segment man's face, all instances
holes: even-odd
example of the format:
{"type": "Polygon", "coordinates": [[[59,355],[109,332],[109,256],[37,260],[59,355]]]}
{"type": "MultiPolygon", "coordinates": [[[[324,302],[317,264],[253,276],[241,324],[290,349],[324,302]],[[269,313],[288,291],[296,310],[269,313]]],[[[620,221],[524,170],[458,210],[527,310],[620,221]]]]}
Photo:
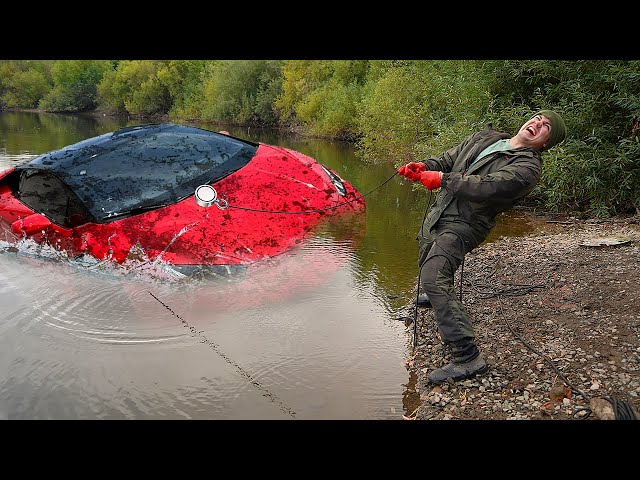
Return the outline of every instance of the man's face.
{"type": "Polygon", "coordinates": [[[549,120],[546,116],[538,114],[523,124],[517,135],[522,143],[538,150],[542,149],[549,139],[550,138],[552,126],[549,120]]]}

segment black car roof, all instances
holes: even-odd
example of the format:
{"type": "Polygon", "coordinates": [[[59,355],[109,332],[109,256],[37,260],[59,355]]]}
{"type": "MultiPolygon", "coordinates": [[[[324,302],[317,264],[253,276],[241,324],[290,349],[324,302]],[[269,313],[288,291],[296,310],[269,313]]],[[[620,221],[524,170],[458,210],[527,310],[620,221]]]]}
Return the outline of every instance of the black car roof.
{"type": "Polygon", "coordinates": [[[168,123],[139,125],[125,128],[89,139],[37,157],[15,169],[21,171],[47,171],[62,180],[86,207],[98,223],[177,202],[192,194],[199,185],[212,183],[232,173],[247,164],[255,154],[259,144],[199,128],[168,123]]]}

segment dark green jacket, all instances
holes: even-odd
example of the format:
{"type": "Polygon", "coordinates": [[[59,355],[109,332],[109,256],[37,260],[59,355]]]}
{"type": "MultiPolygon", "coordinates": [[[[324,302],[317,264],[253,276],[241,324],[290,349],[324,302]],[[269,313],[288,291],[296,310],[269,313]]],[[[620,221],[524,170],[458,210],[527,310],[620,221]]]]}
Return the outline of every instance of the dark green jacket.
{"type": "Polygon", "coordinates": [[[459,145],[447,151],[439,157],[423,160],[429,170],[443,171],[441,188],[436,197],[436,201],[425,220],[424,229],[431,229],[439,220],[442,226],[445,222],[459,226],[463,229],[469,227],[474,230],[474,236],[484,238],[495,225],[497,214],[511,208],[532,191],[541,177],[542,163],[540,152],[531,148],[516,148],[491,154],[469,166],[481,151],[497,140],[511,138],[509,134],[496,132],[490,123],[481,131],[469,136],[459,145]]]}

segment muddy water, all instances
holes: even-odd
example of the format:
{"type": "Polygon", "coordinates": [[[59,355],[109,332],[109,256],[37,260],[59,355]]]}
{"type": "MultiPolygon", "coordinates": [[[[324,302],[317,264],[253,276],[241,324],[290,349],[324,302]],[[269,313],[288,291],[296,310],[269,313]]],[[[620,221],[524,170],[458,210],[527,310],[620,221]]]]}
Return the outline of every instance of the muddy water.
{"type": "MultiPolygon", "coordinates": [[[[318,230],[302,247],[239,272],[199,279],[181,279],[163,265],[114,267],[86,259],[71,260],[35,244],[0,245],[0,419],[399,419],[415,410],[417,397],[404,363],[411,351],[411,332],[397,318],[413,298],[417,272],[415,235],[426,208],[427,196],[397,178],[385,183],[395,172],[392,166],[366,164],[350,144],[281,136],[269,131],[225,128],[234,136],[297,149],[335,170],[366,196],[367,211],[360,225],[329,224],[318,230]]],[[[20,163],[32,157],[137,122],[80,116],[0,112],[0,171],[20,163]]],[[[525,235],[541,227],[521,214],[502,215],[492,238],[502,235],[525,235]]]]}

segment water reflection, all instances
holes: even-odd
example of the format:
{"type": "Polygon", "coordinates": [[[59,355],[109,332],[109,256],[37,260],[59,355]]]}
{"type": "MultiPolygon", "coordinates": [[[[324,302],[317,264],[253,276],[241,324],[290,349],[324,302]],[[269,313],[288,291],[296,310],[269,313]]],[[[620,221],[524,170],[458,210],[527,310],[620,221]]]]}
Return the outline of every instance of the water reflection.
{"type": "Polygon", "coordinates": [[[0,132],[5,132],[0,138],[0,154],[10,155],[39,154],[61,148],[87,138],[112,131],[125,125],[126,121],[115,119],[109,117],[97,118],[93,116],[86,116],[62,114],[54,114],[34,112],[0,112],[0,132]]]}

